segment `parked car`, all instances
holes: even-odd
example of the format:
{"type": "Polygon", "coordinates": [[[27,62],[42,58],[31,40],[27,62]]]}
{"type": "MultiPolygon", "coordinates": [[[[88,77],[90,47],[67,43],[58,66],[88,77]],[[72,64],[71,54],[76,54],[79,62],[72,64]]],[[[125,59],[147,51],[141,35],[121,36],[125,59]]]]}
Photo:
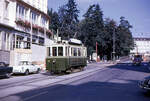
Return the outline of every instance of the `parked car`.
{"type": "Polygon", "coordinates": [[[133,64],[136,65],[140,65],[143,60],[142,57],[142,55],[135,55],[133,60],[133,64]]]}
{"type": "Polygon", "coordinates": [[[23,74],[28,75],[30,73],[40,73],[38,72],[42,69],[37,65],[35,65],[27,61],[21,61],[18,66],[14,66],[13,69],[13,73],[16,74],[23,74]]]}
{"type": "Polygon", "coordinates": [[[139,87],[145,90],[150,91],[150,76],[144,79],[144,80],[139,82],[139,87]]]}
{"type": "Polygon", "coordinates": [[[8,67],[8,65],[3,62],[0,62],[0,77],[5,77],[9,78],[12,74],[13,68],[12,67],[8,67]]]}

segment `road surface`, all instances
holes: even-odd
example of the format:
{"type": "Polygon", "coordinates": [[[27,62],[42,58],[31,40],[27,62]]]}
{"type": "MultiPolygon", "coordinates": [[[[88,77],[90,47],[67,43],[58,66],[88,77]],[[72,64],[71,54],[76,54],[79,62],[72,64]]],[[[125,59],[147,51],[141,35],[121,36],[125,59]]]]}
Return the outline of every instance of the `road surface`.
{"type": "Polygon", "coordinates": [[[148,69],[148,65],[145,63],[140,66],[132,66],[132,64],[128,63],[113,65],[112,66],[108,64],[95,63],[88,65],[88,66],[85,71],[80,72],[71,74],[70,75],[56,76],[52,76],[40,74],[34,74],[29,76],[15,77],[8,79],[4,79],[0,80],[0,101],[150,101],[150,95],[149,93],[144,91],[138,87],[138,82],[146,77],[150,76],[150,72],[148,69]],[[9,82],[8,83],[5,81],[9,80],[9,82]]]}

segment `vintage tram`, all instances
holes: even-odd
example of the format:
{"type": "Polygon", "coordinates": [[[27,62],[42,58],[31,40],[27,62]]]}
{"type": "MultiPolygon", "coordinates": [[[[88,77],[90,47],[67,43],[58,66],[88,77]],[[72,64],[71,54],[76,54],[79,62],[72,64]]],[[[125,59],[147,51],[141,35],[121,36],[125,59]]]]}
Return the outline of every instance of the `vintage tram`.
{"type": "Polygon", "coordinates": [[[58,42],[56,42],[51,45],[47,47],[47,51],[48,55],[47,53],[46,64],[46,69],[52,73],[60,73],[65,72],[72,71],[72,70],[77,68],[82,69],[87,65],[87,50],[85,46],[84,48],[84,46],[80,40],[74,39],[70,39],[69,41],[65,41],[65,40],[58,42]]]}

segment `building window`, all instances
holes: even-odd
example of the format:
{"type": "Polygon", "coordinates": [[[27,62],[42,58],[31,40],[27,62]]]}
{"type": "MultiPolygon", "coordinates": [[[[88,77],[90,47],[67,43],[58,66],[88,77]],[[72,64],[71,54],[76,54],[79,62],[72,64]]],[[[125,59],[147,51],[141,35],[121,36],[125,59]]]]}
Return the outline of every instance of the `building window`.
{"type": "Polygon", "coordinates": [[[17,16],[16,14],[17,18],[19,18],[24,19],[26,15],[26,10],[24,6],[17,4],[16,12],[17,16]]]}
{"type": "Polygon", "coordinates": [[[32,11],[30,13],[30,18],[32,19],[32,23],[35,24],[39,25],[38,24],[38,18],[39,16],[36,12],[32,11]]]}
{"type": "Polygon", "coordinates": [[[8,18],[9,11],[8,13],[9,9],[9,2],[7,1],[5,1],[5,7],[4,11],[5,9],[4,13],[4,17],[7,18],[8,18]]]}
{"type": "Polygon", "coordinates": [[[44,38],[40,37],[39,38],[39,45],[44,45],[44,38]]]}
{"type": "Polygon", "coordinates": [[[7,42],[6,40],[7,43],[6,50],[10,50],[10,35],[11,34],[7,33],[7,42]]]}
{"type": "Polygon", "coordinates": [[[41,17],[41,25],[45,27],[46,23],[47,23],[47,19],[45,17],[41,17]]]}
{"type": "Polygon", "coordinates": [[[37,43],[38,37],[39,36],[33,35],[32,36],[32,43],[35,44],[37,43]]]}
{"type": "Polygon", "coordinates": [[[6,32],[4,32],[4,45],[5,49],[3,50],[10,50],[10,34],[6,32]]]}

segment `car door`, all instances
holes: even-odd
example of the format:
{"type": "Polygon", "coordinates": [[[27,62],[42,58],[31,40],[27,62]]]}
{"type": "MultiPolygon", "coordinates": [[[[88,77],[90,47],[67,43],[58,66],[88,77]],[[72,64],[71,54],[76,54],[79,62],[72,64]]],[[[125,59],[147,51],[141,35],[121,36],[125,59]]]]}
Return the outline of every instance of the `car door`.
{"type": "Polygon", "coordinates": [[[0,63],[0,75],[4,75],[6,72],[6,68],[4,64],[5,63],[0,63]]]}
{"type": "Polygon", "coordinates": [[[33,63],[32,65],[32,72],[35,72],[36,71],[36,67],[33,63]]]}
{"type": "Polygon", "coordinates": [[[3,66],[0,66],[0,75],[4,75],[4,71],[5,73],[4,68],[3,66]]]}

